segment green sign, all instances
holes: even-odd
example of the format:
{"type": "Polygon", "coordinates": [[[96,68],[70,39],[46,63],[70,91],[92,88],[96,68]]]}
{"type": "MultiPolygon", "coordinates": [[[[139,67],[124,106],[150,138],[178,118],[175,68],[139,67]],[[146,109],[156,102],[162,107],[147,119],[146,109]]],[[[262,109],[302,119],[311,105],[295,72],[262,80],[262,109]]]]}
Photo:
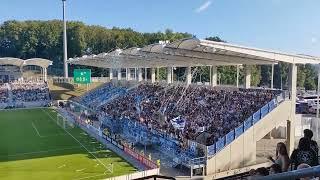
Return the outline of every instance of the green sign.
{"type": "Polygon", "coordinates": [[[91,70],[89,69],[74,69],[74,83],[81,84],[87,84],[91,83],[91,70]]]}

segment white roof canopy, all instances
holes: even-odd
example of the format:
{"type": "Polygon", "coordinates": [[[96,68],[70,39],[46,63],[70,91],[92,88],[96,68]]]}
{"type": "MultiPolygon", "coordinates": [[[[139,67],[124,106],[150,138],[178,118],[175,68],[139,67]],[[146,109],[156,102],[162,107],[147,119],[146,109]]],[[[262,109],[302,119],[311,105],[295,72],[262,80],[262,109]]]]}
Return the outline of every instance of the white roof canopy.
{"type": "Polygon", "coordinates": [[[0,58],[0,65],[12,65],[20,67],[25,66],[31,65],[38,66],[44,68],[48,68],[48,66],[52,65],[52,61],[45,59],[39,58],[35,58],[24,60],[18,58],[6,57],[2,57],[4,58],[0,58]]]}
{"type": "Polygon", "coordinates": [[[140,48],[129,48],[124,50],[118,49],[108,53],[103,53],[96,55],[85,55],[79,58],[70,58],[68,61],[69,64],[75,64],[98,67],[109,68],[132,68],[155,67],[167,67],[171,66],[176,67],[199,66],[222,65],[238,65],[271,64],[275,64],[279,62],[283,62],[297,64],[308,64],[306,63],[316,64],[320,64],[320,58],[309,56],[295,55],[284,53],[264,50],[234,45],[233,44],[202,40],[195,38],[190,38],[186,39],[182,39],[171,43],[161,43],[153,44],[140,48]]]}

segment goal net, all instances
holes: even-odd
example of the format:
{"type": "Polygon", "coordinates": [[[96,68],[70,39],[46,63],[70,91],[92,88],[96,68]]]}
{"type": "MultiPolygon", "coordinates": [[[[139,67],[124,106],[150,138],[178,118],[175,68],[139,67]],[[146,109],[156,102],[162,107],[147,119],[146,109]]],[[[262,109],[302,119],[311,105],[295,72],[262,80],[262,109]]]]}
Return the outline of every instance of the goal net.
{"type": "Polygon", "coordinates": [[[73,123],[69,121],[61,115],[59,114],[57,114],[56,123],[61,127],[64,129],[70,129],[74,128],[74,124],[73,123]]]}

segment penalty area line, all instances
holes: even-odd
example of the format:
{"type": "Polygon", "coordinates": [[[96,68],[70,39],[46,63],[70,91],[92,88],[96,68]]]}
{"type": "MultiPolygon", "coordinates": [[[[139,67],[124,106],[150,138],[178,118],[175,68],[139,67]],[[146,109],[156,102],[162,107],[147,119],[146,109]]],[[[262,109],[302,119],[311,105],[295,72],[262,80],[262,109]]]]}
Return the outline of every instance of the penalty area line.
{"type": "Polygon", "coordinates": [[[41,136],[38,130],[32,121],[32,125],[37,134],[40,138],[43,138],[43,136],[41,136]]]}

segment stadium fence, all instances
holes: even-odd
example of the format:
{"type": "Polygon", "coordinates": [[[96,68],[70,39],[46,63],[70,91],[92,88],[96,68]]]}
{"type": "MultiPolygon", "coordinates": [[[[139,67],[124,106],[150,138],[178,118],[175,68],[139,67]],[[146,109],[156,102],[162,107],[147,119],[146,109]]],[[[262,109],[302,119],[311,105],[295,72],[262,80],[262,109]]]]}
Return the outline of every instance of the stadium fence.
{"type": "MultiPolygon", "coordinates": [[[[142,164],[149,169],[155,169],[159,168],[158,164],[149,159],[148,157],[132,149],[127,146],[122,144],[122,143],[117,141],[116,139],[106,135],[102,133],[102,131],[88,124],[84,124],[81,122],[77,122],[76,125],[77,125],[86,132],[96,139],[101,142],[107,141],[126,153],[128,155],[137,160],[142,164]]],[[[77,115],[72,113],[73,112],[67,112],[73,115],[75,119],[77,119],[77,115]]]]}
{"type": "Polygon", "coordinates": [[[160,173],[160,169],[158,168],[156,169],[154,169],[142,171],[130,174],[114,177],[105,179],[106,180],[128,180],[142,178],[155,175],[159,175],[160,173]]]}

